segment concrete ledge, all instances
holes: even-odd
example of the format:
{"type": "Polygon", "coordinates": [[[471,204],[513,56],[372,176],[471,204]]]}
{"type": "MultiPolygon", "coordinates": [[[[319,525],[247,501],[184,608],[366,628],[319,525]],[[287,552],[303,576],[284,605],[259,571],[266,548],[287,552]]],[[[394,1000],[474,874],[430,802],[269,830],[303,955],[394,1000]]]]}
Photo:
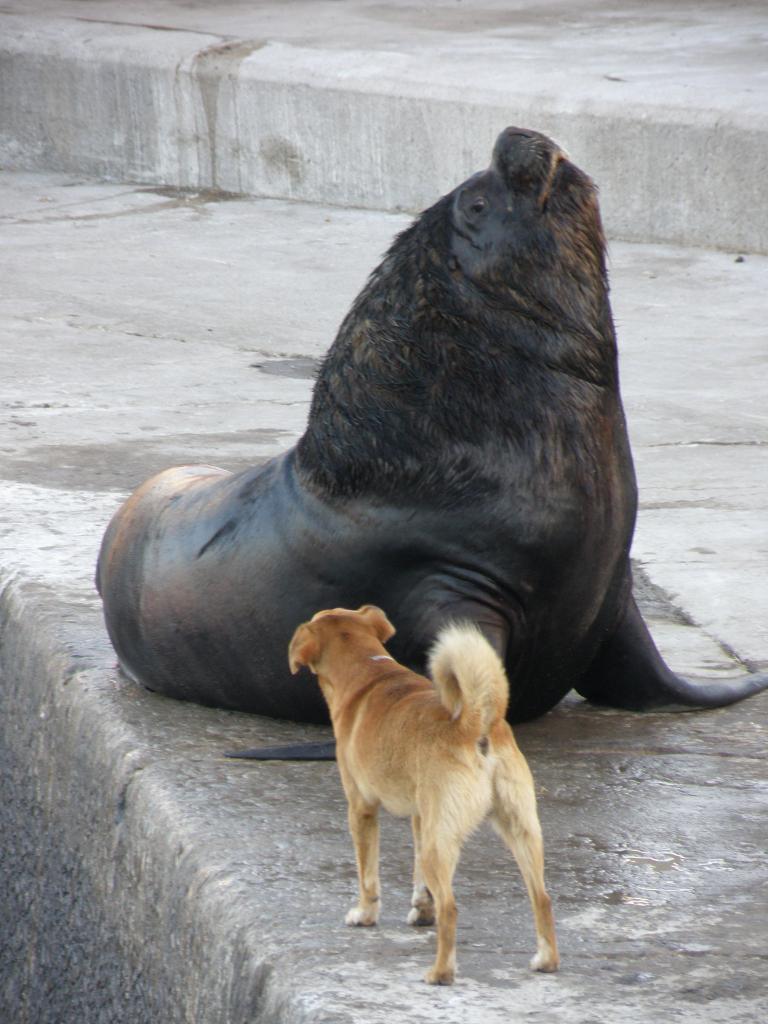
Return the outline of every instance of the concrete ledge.
{"type": "MultiPolygon", "coordinates": [[[[663,57],[664,23],[632,32],[615,58],[635,75],[613,75],[600,19],[594,25],[597,55],[580,50],[566,24],[547,39],[548,22],[541,25],[533,45],[527,35],[492,38],[473,49],[456,33],[454,51],[429,45],[421,29],[398,50],[376,48],[373,26],[344,48],[313,37],[310,46],[258,33],[273,5],[266,3],[243,25],[254,33],[230,37],[202,31],[69,18],[4,17],[0,85],[0,159],[7,168],[59,170],[108,178],[388,210],[421,209],[488,161],[493,140],[502,126],[517,122],[555,136],[600,185],[604,218],[609,235],[628,240],[668,242],[738,251],[768,252],[768,223],[761,191],[768,144],[768,119],[758,93],[750,94],[749,8],[734,12],[734,44],[745,63],[741,76],[721,67],[721,54],[695,35],[674,63],[663,57]],[[684,61],[710,59],[712,76],[723,88],[696,88],[697,78],[678,83],[684,61]],[[557,48],[564,52],[565,67],[550,67],[557,48]]],[[[587,24],[597,13],[587,4],[587,24]]]]}
{"type": "Polygon", "coordinates": [[[63,1024],[76,1021],[145,1024],[149,1021],[253,1022],[310,1020],[276,966],[281,945],[280,928],[260,927],[253,906],[254,878],[237,873],[232,851],[250,828],[247,816],[212,806],[204,810],[181,796],[199,777],[199,761],[214,761],[210,722],[193,721],[180,748],[163,728],[164,708],[142,709],[143,696],[120,686],[100,661],[94,617],[76,613],[68,624],[59,618],[65,605],[36,587],[8,581],[6,574],[0,594],[0,664],[2,827],[0,831],[4,925],[0,933],[0,1017],[15,1024],[63,1024]]]}

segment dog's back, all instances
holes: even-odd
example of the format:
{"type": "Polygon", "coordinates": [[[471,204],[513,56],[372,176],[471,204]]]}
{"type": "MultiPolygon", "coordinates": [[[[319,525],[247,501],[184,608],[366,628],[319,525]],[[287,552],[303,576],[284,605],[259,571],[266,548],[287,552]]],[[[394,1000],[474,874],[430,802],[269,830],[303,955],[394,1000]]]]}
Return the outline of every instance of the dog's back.
{"type": "Polygon", "coordinates": [[[350,717],[336,718],[338,759],[343,770],[348,767],[368,799],[379,799],[390,812],[401,816],[425,813],[426,804],[443,803],[452,792],[450,802],[473,827],[490,810],[497,757],[486,755],[515,742],[504,718],[509,690],[505,669],[492,647],[476,627],[466,622],[448,625],[438,636],[429,659],[429,680],[398,665],[397,670],[369,691],[350,717]]]}

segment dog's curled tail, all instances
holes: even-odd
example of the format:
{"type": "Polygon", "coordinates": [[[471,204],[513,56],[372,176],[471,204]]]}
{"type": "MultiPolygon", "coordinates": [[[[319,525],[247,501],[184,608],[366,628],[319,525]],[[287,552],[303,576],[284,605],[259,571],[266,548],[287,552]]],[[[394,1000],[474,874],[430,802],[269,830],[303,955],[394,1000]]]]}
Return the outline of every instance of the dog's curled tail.
{"type": "Polygon", "coordinates": [[[480,736],[487,735],[492,726],[505,715],[509,697],[509,686],[503,663],[479,629],[473,623],[453,623],[441,630],[429,655],[428,671],[442,703],[451,714],[453,719],[468,722],[476,718],[480,736]]]}

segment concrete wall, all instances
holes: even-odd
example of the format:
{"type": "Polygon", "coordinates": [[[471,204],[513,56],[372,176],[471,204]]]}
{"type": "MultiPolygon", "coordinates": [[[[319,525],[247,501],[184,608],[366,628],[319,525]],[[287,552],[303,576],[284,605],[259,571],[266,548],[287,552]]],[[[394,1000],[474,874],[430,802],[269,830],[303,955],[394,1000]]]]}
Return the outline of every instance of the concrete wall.
{"type": "Polygon", "coordinates": [[[768,223],[761,194],[768,140],[768,117],[644,102],[542,94],[531,83],[519,91],[520,70],[506,80],[498,71],[482,76],[483,60],[462,69],[467,78],[457,83],[438,59],[425,69],[417,54],[318,49],[258,40],[232,41],[138,27],[121,31],[90,25],[86,38],[65,20],[29,26],[20,19],[8,19],[16,31],[7,32],[0,69],[0,161],[20,169],[53,169],[108,178],[390,210],[422,208],[488,162],[493,139],[506,124],[528,125],[555,137],[600,185],[603,217],[610,236],[630,240],[667,242],[738,251],[768,252],[768,223]]]}

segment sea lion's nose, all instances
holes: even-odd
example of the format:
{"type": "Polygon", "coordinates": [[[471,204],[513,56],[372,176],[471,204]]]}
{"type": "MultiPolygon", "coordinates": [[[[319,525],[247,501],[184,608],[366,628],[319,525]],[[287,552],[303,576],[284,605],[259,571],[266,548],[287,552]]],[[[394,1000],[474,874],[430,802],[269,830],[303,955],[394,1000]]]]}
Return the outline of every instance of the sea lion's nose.
{"type": "Polygon", "coordinates": [[[509,187],[521,188],[540,187],[548,177],[556,155],[560,153],[559,147],[552,140],[536,131],[510,126],[501,132],[494,147],[492,165],[498,172],[509,187]]]}
{"type": "Polygon", "coordinates": [[[512,145],[517,144],[525,148],[526,143],[537,144],[536,148],[542,152],[547,151],[556,159],[569,159],[568,154],[562,147],[547,136],[533,130],[509,127],[502,132],[497,144],[506,137],[512,145]]]}
{"type": "Polygon", "coordinates": [[[537,152],[547,149],[556,148],[551,139],[535,131],[511,126],[501,132],[496,142],[495,151],[504,153],[508,160],[516,157],[522,160],[531,149],[537,152]]]}

